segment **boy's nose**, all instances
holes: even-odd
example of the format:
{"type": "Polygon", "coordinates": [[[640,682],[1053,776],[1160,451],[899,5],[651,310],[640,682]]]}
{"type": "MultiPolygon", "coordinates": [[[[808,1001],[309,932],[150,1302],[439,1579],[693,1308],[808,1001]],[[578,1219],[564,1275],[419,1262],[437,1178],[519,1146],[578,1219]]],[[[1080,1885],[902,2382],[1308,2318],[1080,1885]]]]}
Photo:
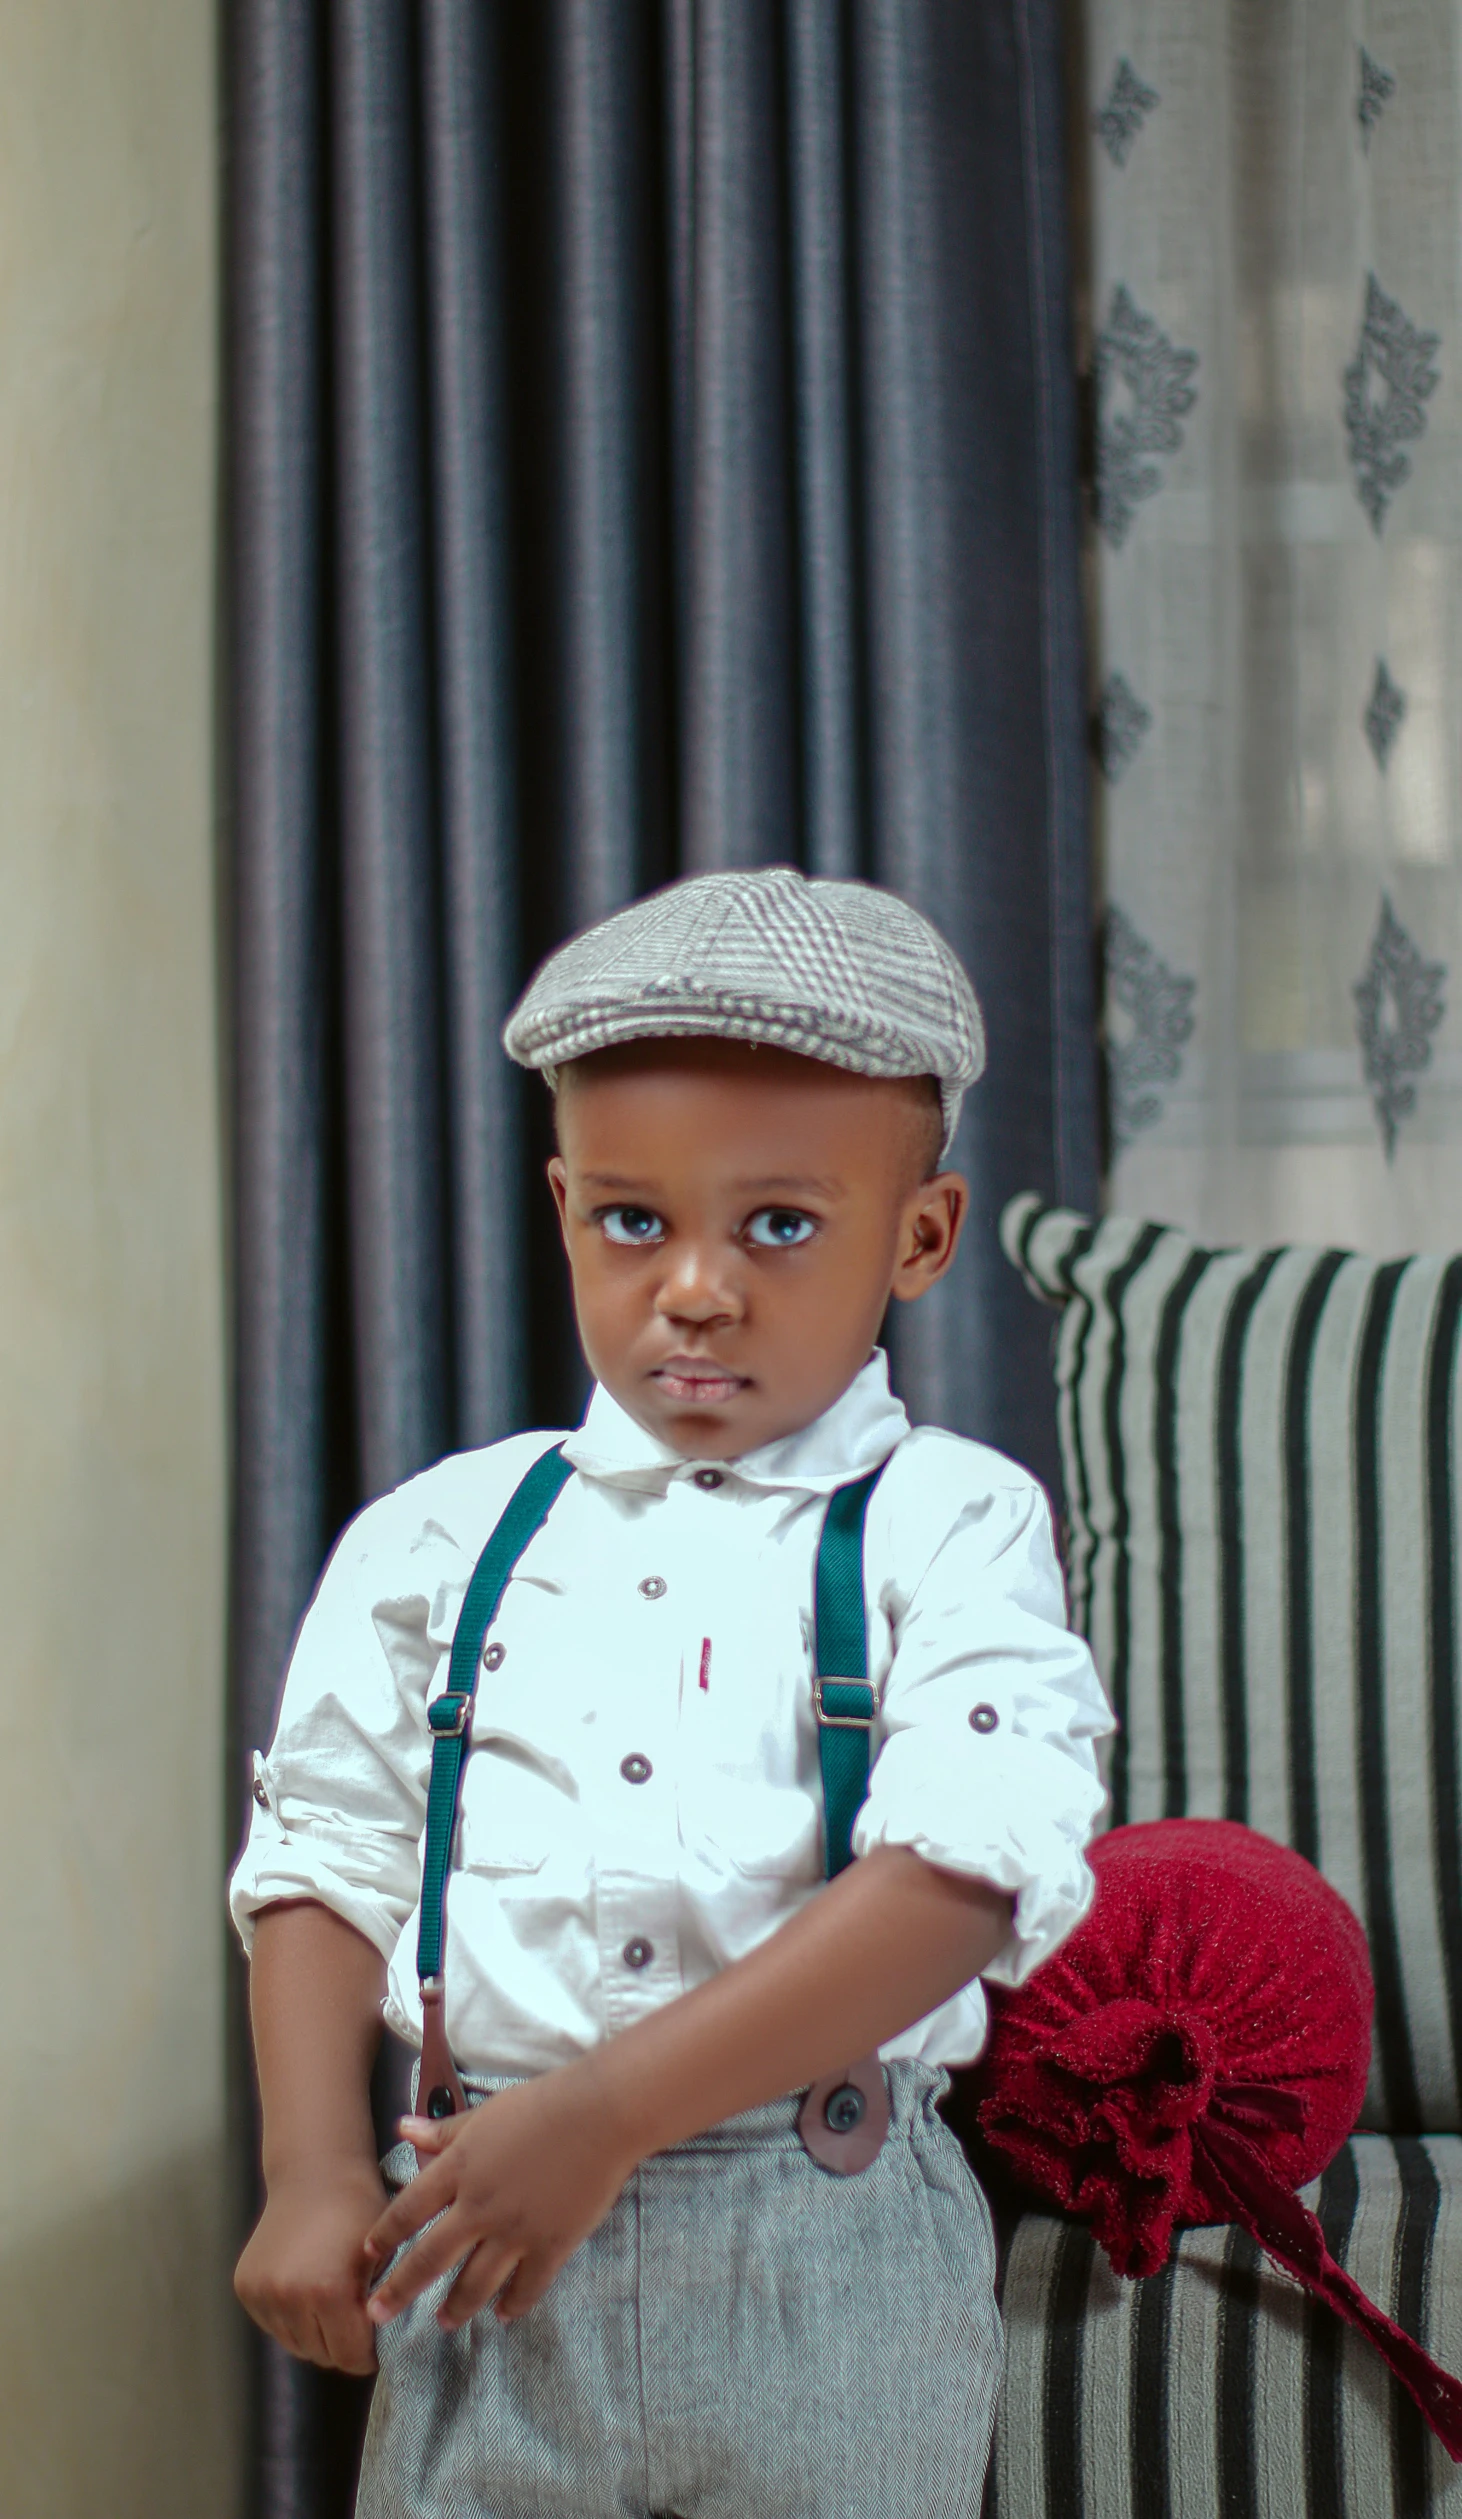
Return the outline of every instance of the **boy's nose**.
{"type": "Polygon", "coordinates": [[[659,1289],[655,1306],[666,1318],[683,1320],[703,1327],[715,1320],[739,1318],[742,1306],[733,1268],[727,1266],[725,1254],[688,1246],[679,1250],[659,1289]]]}

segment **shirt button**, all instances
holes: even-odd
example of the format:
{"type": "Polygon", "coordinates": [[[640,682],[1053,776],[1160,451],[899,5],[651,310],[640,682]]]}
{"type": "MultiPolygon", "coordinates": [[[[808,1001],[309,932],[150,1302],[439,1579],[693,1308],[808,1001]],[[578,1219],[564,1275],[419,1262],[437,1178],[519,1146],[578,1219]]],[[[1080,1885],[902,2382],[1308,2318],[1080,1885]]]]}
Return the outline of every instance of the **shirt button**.
{"type": "Polygon", "coordinates": [[[628,1755],[620,1762],[620,1774],[631,1785],[638,1785],[648,1781],[652,1774],[651,1762],[643,1754],[633,1753],[628,1755]]]}
{"type": "Polygon", "coordinates": [[[968,1719],[970,1726],[976,1733],[985,1734],[993,1732],[998,1727],[999,1717],[995,1708],[987,1703],[980,1703],[970,1710],[968,1719]]]}
{"type": "Polygon", "coordinates": [[[724,1474],[712,1468],[704,1468],[694,1473],[694,1484],[703,1491],[710,1492],[720,1488],[724,1483],[724,1474]]]}
{"type": "Polygon", "coordinates": [[[483,1654],[484,1667],[491,1672],[500,1668],[505,1658],[505,1647],[499,1642],[495,1641],[487,1645],[483,1654]]]}
{"type": "Polygon", "coordinates": [[[642,1970],[652,1962],[654,1955],[653,1944],[645,1937],[637,1936],[626,1942],[621,1955],[625,1965],[634,1971],[642,1970]]]}
{"type": "Polygon", "coordinates": [[[639,1581],[638,1590],[647,1600],[657,1600],[665,1594],[667,1587],[664,1579],[657,1576],[649,1576],[639,1581]]]}
{"type": "Polygon", "coordinates": [[[262,1778],[256,1777],[253,1782],[252,1789],[253,1798],[258,1806],[263,1809],[267,1809],[269,1805],[267,1789],[262,1778]]]}

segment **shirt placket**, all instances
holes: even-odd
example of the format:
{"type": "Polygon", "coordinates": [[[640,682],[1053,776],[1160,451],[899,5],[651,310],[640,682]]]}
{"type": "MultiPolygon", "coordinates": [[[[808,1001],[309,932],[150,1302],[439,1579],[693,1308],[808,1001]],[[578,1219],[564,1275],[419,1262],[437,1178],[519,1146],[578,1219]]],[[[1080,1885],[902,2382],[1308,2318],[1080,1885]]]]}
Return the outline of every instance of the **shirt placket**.
{"type": "Polygon", "coordinates": [[[606,2033],[613,2035],[684,1989],[679,1926],[679,1826],[676,1739],[688,1590],[682,1492],[674,1483],[625,1546],[631,1598],[628,1622],[632,1662],[640,1676],[606,1743],[608,1773],[604,1781],[615,1815],[614,1843],[631,1849],[628,1860],[597,1866],[597,1922],[606,2033]]]}

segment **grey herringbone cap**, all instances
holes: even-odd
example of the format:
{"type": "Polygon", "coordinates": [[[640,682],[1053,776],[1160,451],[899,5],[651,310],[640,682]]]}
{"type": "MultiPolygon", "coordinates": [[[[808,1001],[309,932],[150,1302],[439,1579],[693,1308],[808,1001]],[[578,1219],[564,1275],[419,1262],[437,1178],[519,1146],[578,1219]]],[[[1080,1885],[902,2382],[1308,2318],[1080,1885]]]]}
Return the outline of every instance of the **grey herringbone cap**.
{"type": "Polygon", "coordinates": [[[541,966],[503,1029],[504,1047],[517,1062],[549,1074],[578,1057],[632,1039],[705,1035],[766,1043],[872,1077],[932,1074],[940,1087],[948,1151],[964,1092],[985,1065],[980,1008],[962,965],[933,925],[894,893],[858,882],[806,878],[793,867],[775,867],[691,877],[638,901],[564,944],[541,966]]]}

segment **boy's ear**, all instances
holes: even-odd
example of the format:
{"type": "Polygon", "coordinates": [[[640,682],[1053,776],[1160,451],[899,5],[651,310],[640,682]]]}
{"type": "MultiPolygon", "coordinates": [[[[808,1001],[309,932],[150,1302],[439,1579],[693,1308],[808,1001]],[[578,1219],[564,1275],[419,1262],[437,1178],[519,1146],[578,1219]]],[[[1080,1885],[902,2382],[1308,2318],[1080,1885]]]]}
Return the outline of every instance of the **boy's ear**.
{"type": "Polygon", "coordinates": [[[917,1300],[944,1276],[953,1261],[971,1200],[968,1184],[962,1175],[952,1171],[940,1173],[918,1185],[907,1200],[901,1217],[899,1255],[889,1292],[899,1301],[917,1300]]]}
{"type": "Polygon", "coordinates": [[[566,1250],[568,1246],[567,1217],[567,1175],[565,1162],[560,1155],[555,1154],[546,1164],[546,1171],[558,1214],[561,1234],[566,1250]]]}

